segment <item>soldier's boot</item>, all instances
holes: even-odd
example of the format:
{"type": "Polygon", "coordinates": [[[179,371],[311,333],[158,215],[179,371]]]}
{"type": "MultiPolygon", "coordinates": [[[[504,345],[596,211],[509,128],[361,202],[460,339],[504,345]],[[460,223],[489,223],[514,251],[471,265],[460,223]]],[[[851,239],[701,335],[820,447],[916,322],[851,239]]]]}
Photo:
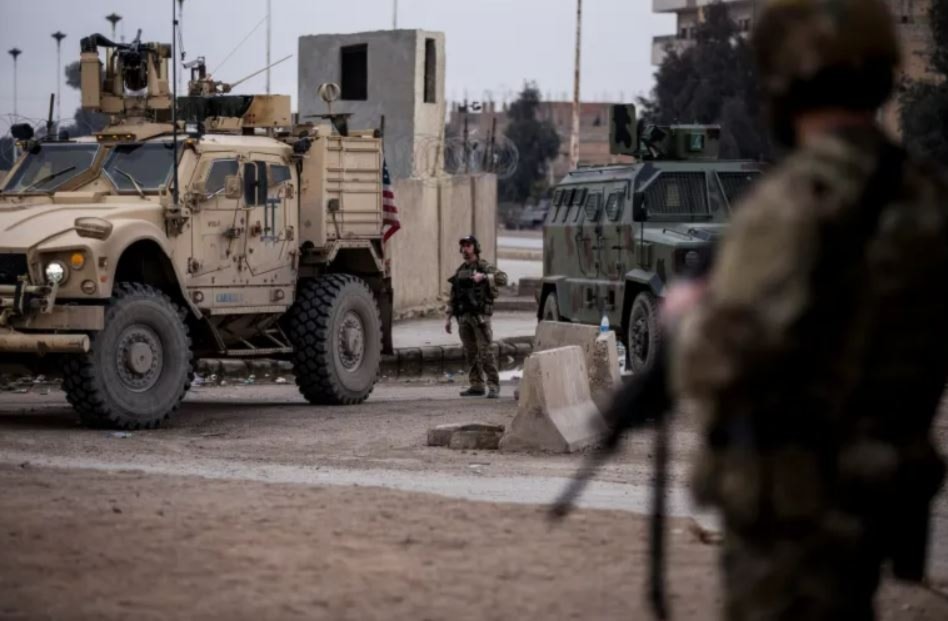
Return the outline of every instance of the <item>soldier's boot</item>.
{"type": "Polygon", "coordinates": [[[472,386],[465,390],[460,392],[460,396],[465,397],[484,396],[486,392],[484,387],[478,387],[472,386]]]}
{"type": "Polygon", "coordinates": [[[488,399],[495,399],[499,398],[499,388],[495,387],[491,387],[488,391],[487,396],[488,399]]]}

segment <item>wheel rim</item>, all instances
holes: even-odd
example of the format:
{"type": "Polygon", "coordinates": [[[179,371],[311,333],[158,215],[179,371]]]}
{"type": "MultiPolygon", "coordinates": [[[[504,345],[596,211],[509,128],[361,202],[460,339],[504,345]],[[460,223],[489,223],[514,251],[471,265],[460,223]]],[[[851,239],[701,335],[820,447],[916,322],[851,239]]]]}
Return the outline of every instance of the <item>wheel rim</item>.
{"type": "Polygon", "coordinates": [[[136,324],[125,329],[119,339],[119,345],[116,351],[116,366],[119,378],[124,386],[130,390],[137,392],[147,391],[155,385],[160,377],[163,366],[163,350],[161,341],[157,334],[147,326],[136,324]]]}
{"type": "Polygon", "coordinates": [[[351,371],[357,369],[363,361],[365,353],[365,327],[360,316],[353,311],[348,311],[341,321],[337,336],[339,357],[342,366],[347,370],[351,371]]]}

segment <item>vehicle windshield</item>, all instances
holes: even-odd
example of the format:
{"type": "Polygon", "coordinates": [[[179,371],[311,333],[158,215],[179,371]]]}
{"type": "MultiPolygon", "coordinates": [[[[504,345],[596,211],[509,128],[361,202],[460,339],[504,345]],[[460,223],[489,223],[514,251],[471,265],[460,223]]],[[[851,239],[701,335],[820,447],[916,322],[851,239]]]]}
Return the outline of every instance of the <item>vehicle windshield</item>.
{"type": "Polygon", "coordinates": [[[97,144],[41,144],[37,153],[27,153],[22,162],[3,189],[4,193],[51,192],[73,178],[87,170],[92,166],[98,148],[97,144]]]}
{"type": "Polygon", "coordinates": [[[147,192],[157,191],[168,182],[172,172],[174,152],[170,141],[162,142],[127,144],[116,145],[105,161],[104,169],[109,178],[118,190],[136,192],[140,189],[147,192]]]}

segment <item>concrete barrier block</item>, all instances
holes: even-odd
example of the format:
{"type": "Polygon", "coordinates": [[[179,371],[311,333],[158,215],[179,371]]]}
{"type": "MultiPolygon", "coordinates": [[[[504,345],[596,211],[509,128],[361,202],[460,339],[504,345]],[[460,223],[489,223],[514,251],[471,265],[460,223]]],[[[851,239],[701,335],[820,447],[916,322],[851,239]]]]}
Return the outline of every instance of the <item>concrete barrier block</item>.
{"type": "Polygon", "coordinates": [[[465,356],[463,347],[459,345],[451,345],[442,347],[443,358],[445,362],[456,362],[465,360],[465,356]]]}
{"type": "Polygon", "coordinates": [[[584,354],[580,346],[570,346],[536,353],[527,358],[521,383],[517,414],[500,442],[500,449],[506,451],[526,451],[573,452],[594,444],[605,434],[607,427],[591,397],[584,354]]]}
{"type": "Polygon", "coordinates": [[[439,366],[443,363],[444,357],[444,352],[442,347],[438,346],[423,346],[421,350],[422,363],[426,366],[432,365],[433,366],[439,366]]]}
{"type": "Polygon", "coordinates": [[[500,425],[477,423],[462,423],[441,425],[428,430],[427,437],[427,446],[435,446],[448,447],[460,450],[488,450],[497,449],[500,438],[504,431],[504,426],[500,425]]]}
{"type": "Polygon", "coordinates": [[[539,322],[534,343],[534,352],[545,351],[553,348],[569,346],[577,346],[582,347],[592,398],[602,412],[610,403],[614,390],[620,385],[620,379],[615,332],[609,332],[602,336],[598,326],[593,326],[559,322],[539,322]]]}
{"type": "Polygon", "coordinates": [[[421,348],[405,348],[398,350],[398,356],[399,372],[403,374],[421,374],[423,364],[421,348]]]}
{"type": "Polygon", "coordinates": [[[618,354],[615,333],[609,332],[598,336],[594,343],[591,358],[588,362],[588,374],[592,398],[601,412],[605,412],[611,402],[615,392],[621,384],[621,376],[619,371],[618,354]]]}

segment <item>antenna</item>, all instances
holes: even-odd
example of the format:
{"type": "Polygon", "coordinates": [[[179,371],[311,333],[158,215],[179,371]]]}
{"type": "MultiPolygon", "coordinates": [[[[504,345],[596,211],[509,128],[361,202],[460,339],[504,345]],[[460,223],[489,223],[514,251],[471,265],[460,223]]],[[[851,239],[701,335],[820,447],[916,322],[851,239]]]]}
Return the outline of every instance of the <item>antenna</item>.
{"type": "Polygon", "coordinates": [[[173,185],[172,194],[174,209],[178,209],[179,196],[178,161],[178,145],[177,134],[178,130],[177,115],[177,73],[178,69],[177,46],[177,29],[178,25],[176,4],[176,0],[171,0],[172,12],[172,68],[173,72],[172,83],[172,121],[173,127],[172,131],[173,139],[173,185]]]}
{"type": "Polygon", "coordinates": [[[256,76],[265,71],[267,71],[272,67],[277,65],[287,60],[293,56],[291,54],[259,70],[252,73],[237,81],[230,84],[231,89],[251,78],[256,76]]]}

